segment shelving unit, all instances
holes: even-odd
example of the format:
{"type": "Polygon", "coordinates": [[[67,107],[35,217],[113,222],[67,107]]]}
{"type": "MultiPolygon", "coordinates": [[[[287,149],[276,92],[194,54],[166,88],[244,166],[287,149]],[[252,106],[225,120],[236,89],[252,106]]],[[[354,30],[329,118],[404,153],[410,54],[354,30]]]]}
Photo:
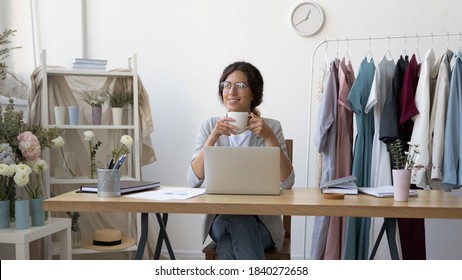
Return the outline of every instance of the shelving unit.
{"type": "MultiPolygon", "coordinates": [[[[136,53],[128,58],[128,71],[107,71],[79,70],[51,67],[47,66],[47,59],[46,50],[42,50],[41,57],[42,64],[41,68],[42,76],[42,85],[40,101],[41,110],[40,113],[40,124],[44,129],[56,128],[63,131],[76,131],[83,136],[83,131],[90,130],[97,132],[117,133],[121,131],[125,131],[134,139],[131,151],[124,164],[126,167],[126,174],[121,175],[121,180],[141,180],[141,168],[140,151],[141,147],[139,111],[139,101],[137,63],[136,53]],[[50,104],[50,98],[54,98],[57,96],[50,96],[49,85],[49,78],[54,76],[63,77],[78,76],[90,79],[97,77],[102,78],[123,78],[132,79],[133,93],[133,104],[129,105],[128,112],[127,124],[121,125],[115,125],[102,123],[101,125],[93,125],[90,123],[79,123],[79,125],[57,125],[51,121],[50,114],[54,113],[53,104],[50,104]]],[[[53,171],[53,158],[49,149],[43,155],[43,159],[47,161],[50,167],[45,178],[46,183],[45,191],[48,198],[50,195],[50,185],[68,185],[75,186],[76,190],[81,184],[90,184],[98,182],[96,178],[91,179],[88,175],[82,172],[72,179],[63,179],[56,177],[53,171]]],[[[79,248],[71,250],[74,254],[98,253],[100,251],[79,248]]],[[[72,141],[83,141],[80,139],[67,139],[65,145],[72,145],[72,141]]],[[[131,216],[129,213],[128,224],[128,234],[131,235],[130,228],[131,220],[131,216]]],[[[136,250],[136,244],[135,246],[120,251],[125,251],[136,250]]],[[[57,104],[61,106],[70,106],[76,104],[57,104]]],[[[80,170],[88,170],[88,168],[80,168],[80,170]]],[[[105,139],[100,139],[103,143],[105,139]]]]}

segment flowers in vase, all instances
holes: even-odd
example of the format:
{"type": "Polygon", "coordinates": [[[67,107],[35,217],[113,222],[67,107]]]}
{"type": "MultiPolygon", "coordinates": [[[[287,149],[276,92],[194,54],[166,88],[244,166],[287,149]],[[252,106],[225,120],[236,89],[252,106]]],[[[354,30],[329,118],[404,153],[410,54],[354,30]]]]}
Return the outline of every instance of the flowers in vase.
{"type": "Polygon", "coordinates": [[[40,158],[41,150],[41,146],[38,137],[34,135],[31,131],[26,131],[19,134],[17,138],[19,142],[19,148],[23,157],[24,157],[28,165],[20,163],[16,167],[16,173],[14,177],[17,186],[23,187],[31,198],[38,198],[43,196],[43,192],[42,188],[43,182],[43,175],[44,171],[48,170],[48,166],[46,162],[40,158]],[[33,170],[35,174],[35,186],[31,186],[29,183],[29,177],[33,170]]]}
{"type": "Polygon", "coordinates": [[[9,200],[11,195],[13,194],[14,186],[14,182],[12,177],[14,174],[14,155],[13,148],[7,143],[2,143],[0,146],[0,200],[9,200]]]}
{"type": "Polygon", "coordinates": [[[53,144],[53,147],[56,147],[60,148],[61,153],[66,167],[71,175],[72,178],[76,177],[75,173],[73,171],[69,166],[65,156],[64,153],[62,146],[65,144],[65,141],[63,137],[61,136],[58,137],[52,140],[53,144]]]}
{"type": "Polygon", "coordinates": [[[81,95],[82,100],[83,100],[92,107],[102,107],[109,99],[109,95],[106,89],[85,89],[87,90],[83,90],[83,92],[81,95]]]}
{"type": "Polygon", "coordinates": [[[95,144],[94,141],[96,141],[96,136],[93,131],[89,130],[88,130],[84,132],[84,140],[89,142],[90,160],[90,172],[89,176],[91,179],[95,178],[96,168],[96,153],[99,147],[102,143],[101,141],[97,141],[95,144]]]}
{"type": "Polygon", "coordinates": [[[32,197],[31,193],[32,191],[28,185],[29,181],[29,177],[32,171],[30,167],[24,163],[14,164],[7,165],[2,163],[0,166],[0,173],[2,182],[6,182],[8,184],[12,187],[16,186],[21,187],[25,187],[27,186],[26,190],[31,197],[32,197]]]}
{"type": "Polygon", "coordinates": [[[392,161],[392,169],[412,169],[414,165],[416,158],[420,151],[419,146],[410,142],[406,143],[409,147],[408,151],[405,152],[401,139],[396,139],[395,142],[390,144],[390,150],[392,161]]]}
{"type": "Polygon", "coordinates": [[[37,137],[30,131],[26,131],[24,132],[19,134],[17,138],[19,142],[19,148],[21,152],[21,153],[26,160],[29,161],[35,160],[39,158],[41,152],[41,148],[40,143],[37,137]]]}
{"type": "MultiPolygon", "coordinates": [[[[43,187],[43,173],[34,175],[39,177],[41,181],[29,181],[33,170],[25,163],[32,165],[40,159],[41,150],[51,147],[51,139],[56,138],[61,132],[57,129],[44,129],[39,126],[29,126],[23,122],[23,111],[19,110],[15,110],[14,100],[10,98],[6,107],[0,106],[0,199],[6,200],[10,200],[10,218],[14,219],[14,209],[15,200],[19,197],[16,192],[16,187],[25,189],[31,198],[43,196],[44,192],[43,187]]],[[[44,172],[48,167],[45,162],[40,161],[41,169],[44,172]]]]}
{"type": "Polygon", "coordinates": [[[28,165],[31,166],[31,170],[35,173],[35,188],[32,188],[29,184],[25,186],[25,188],[31,198],[39,198],[43,196],[43,186],[42,188],[43,182],[43,176],[44,172],[48,170],[49,167],[45,161],[41,159],[36,159],[36,160],[28,162],[28,165]]]}
{"type": "Polygon", "coordinates": [[[9,200],[9,198],[14,188],[14,181],[12,176],[14,175],[15,171],[15,165],[13,164],[9,165],[4,163],[0,163],[0,200],[9,200]]]}

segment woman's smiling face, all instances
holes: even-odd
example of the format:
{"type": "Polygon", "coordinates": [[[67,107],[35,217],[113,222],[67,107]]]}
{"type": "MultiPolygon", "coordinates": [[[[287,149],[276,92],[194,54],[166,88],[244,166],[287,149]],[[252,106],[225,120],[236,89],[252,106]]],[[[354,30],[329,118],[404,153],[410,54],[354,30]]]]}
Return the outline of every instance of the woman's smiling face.
{"type": "Polygon", "coordinates": [[[251,104],[253,97],[252,91],[248,85],[248,81],[245,73],[237,69],[228,75],[225,81],[231,84],[229,89],[225,88],[223,90],[223,102],[225,106],[229,111],[240,112],[250,112],[251,104]],[[240,82],[245,84],[244,88],[235,86],[237,85],[235,84],[240,82]]]}

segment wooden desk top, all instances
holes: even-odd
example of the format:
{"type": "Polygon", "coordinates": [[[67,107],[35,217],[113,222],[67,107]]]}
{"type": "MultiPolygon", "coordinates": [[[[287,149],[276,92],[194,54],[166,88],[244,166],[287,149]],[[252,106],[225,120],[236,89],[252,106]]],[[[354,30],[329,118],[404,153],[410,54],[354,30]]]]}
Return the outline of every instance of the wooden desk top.
{"type": "Polygon", "coordinates": [[[442,191],[418,191],[418,197],[409,198],[409,202],[396,202],[391,198],[379,198],[367,195],[348,195],[342,200],[324,199],[317,188],[295,188],[291,190],[285,190],[278,196],[212,195],[203,195],[186,200],[157,201],[124,197],[110,198],[98,198],[96,194],[70,192],[45,200],[44,205],[46,211],[110,212],[176,213],[199,214],[263,214],[313,216],[338,216],[371,217],[420,218],[437,218],[462,219],[462,199],[442,191]]]}

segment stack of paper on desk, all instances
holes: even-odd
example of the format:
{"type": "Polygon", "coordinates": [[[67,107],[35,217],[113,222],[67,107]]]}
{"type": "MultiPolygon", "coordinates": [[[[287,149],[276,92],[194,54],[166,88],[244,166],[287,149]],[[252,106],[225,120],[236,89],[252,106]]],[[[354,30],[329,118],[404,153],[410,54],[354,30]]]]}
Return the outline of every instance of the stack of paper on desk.
{"type": "Polygon", "coordinates": [[[356,176],[352,175],[333,180],[323,183],[320,188],[321,188],[322,193],[330,193],[351,194],[358,194],[358,189],[355,183],[353,182],[357,180],[356,176]]]}
{"type": "MultiPolygon", "coordinates": [[[[379,187],[362,187],[358,188],[359,192],[362,193],[375,196],[378,197],[393,197],[394,195],[394,187],[392,186],[381,186],[379,187]]],[[[409,196],[412,197],[418,196],[418,194],[416,190],[409,190],[409,196]]]]}
{"type": "Polygon", "coordinates": [[[201,195],[205,193],[205,188],[180,187],[167,187],[163,186],[153,191],[149,191],[127,195],[126,197],[146,199],[153,200],[159,200],[163,201],[168,200],[185,200],[197,196],[201,195]]]}

